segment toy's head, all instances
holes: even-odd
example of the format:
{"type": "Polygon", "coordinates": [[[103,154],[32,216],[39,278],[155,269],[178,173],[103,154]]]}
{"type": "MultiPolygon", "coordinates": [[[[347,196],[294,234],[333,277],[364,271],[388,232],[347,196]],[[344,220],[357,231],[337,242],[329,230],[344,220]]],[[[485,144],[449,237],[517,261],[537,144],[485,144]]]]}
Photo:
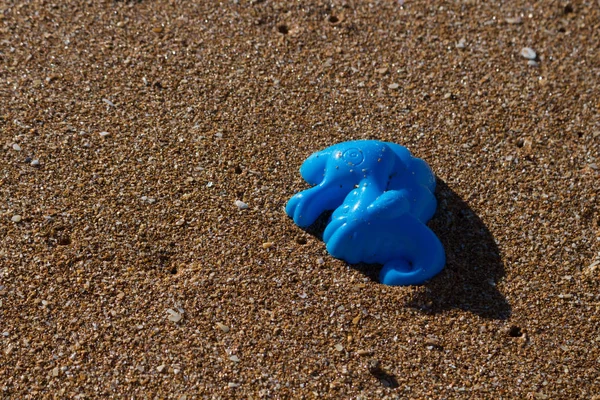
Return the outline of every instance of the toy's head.
{"type": "Polygon", "coordinates": [[[403,163],[386,143],[375,141],[352,141],[335,145],[313,154],[302,164],[300,171],[303,178],[311,185],[316,185],[326,180],[350,182],[355,185],[367,178],[388,177],[393,170],[405,169],[403,163]]]}

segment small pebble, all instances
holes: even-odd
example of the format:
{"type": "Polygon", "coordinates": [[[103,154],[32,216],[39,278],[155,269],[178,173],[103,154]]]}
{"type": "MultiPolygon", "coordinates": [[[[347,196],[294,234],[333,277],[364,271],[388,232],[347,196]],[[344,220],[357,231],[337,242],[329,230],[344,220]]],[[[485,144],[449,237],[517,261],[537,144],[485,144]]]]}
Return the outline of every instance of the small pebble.
{"type": "Polygon", "coordinates": [[[23,218],[19,215],[15,215],[11,218],[12,222],[19,223],[22,219],[23,218]]]}
{"type": "Polygon", "coordinates": [[[165,366],[164,364],[159,366],[155,369],[160,373],[161,373],[165,370],[166,366],[166,365],[165,366]]]}
{"type": "Polygon", "coordinates": [[[179,219],[175,224],[177,226],[181,226],[185,224],[185,219],[181,218],[183,219],[179,219]]]}
{"type": "Polygon", "coordinates": [[[237,363],[238,362],[240,361],[239,357],[235,355],[233,355],[229,357],[230,360],[237,363]]]}
{"type": "Polygon", "coordinates": [[[98,134],[102,137],[105,137],[109,135],[110,135],[110,133],[106,131],[103,131],[98,134]]]}
{"type": "Polygon", "coordinates": [[[115,104],[111,101],[109,99],[103,98],[102,101],[106,103],[108,105],[112,107],[115,107],[115,104]]]}
{"type": "Polygon", "coordinates": [[[338,343],[338,344],[335,345],[335,347],[336,351],[340,352],[343,351],[344,347],[343,349],[343,345],[338,343]]]}
{"type": "Polygon", "coordinates": [[[156,199],[151,197],[143,196],[142,195],[141,199],[144,203],[145,202],[149,204],[152,204],[156,202],[156,199]]]}
{"type": "Polygon", "coordinates": [[[273,246],[273,242],[266,242],[262,244],[262,247],[265,249],[267,249],[273,246]]]}
{"type": "Polygon", "coordinates": [[[537,61],[533,60],[528,60],[528,65],[532,67],[536,67],[540,65],[539,64],[537,61]]]}
{"type": "Polygon", "coordinates": [[[40,161],[36,159],[35,159],[31,161],[31,165],[35,167],[40,165],[40,161]]]}
{"type": "Polygon", "coordinates": [[[522,23],[522,18],[520,17],[509,17],[504,20],[509,24],[513,24],[517,25],[522,23]]]}
{"type": "Polygon", "coordinates": [[[228,388],[236,388],[240,386],[238,383],[230,382],[228,384],[228,388]]]}
{"type": "Polygon", "coordinates": [[[15,144],[12,145],[13,150],[17,151],[21,151],[22,148],[19,146],[21,145],[19,145],[15,143],[15,144]]]}
{"type": "Polygon", "coordinates": [[[248,207],[248,205],[242,201],[236,199],[235,204],[240,210],[247,209],[248,207]]]}
{"type": "Polygon", "coordinates": [[[460,49],[464,49],[466,46],[466,40],[465,38],[461,38],[457,44],[456,43],[456,48],[460,49]]]}
{"type": "Polygon", "coordinates": [[[394,90],[399,88],[399,84],[395,83],[393,83],[389,85],[388,84],[388,88],[394,90]]]}
{"type": "Polygon", "coordinates": [[[529,60],[534,60],[538,57],[537,56],[536,52],[532,49],[528,47],[525,47],[521,49],[520,54],[523,57],[529,60]]]}
{"type": "Polygon", "coordinates": [[[227,333],[231,330],[230,329],[227,325],[225,325],[219,322],[216,323],[217,326],[222,332],[227,333]]]}
{"type": "Polygon", "coordinates": [[[167,313],[169,313],[169,315],[168,319],[173,322],[177,323],[178,322],[183,318],[182,314],[179,313],[172,309],[167,309],[167,313]]]}

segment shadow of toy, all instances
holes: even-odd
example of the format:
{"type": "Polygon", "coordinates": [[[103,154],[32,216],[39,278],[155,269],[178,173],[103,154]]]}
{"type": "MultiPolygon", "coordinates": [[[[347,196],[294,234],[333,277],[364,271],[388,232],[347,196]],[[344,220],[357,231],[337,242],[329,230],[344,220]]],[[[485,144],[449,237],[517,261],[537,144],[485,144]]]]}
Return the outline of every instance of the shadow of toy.
{"type": "MultiPolygon", "coordinates": [[[[438,207],[435,215],[428,224],[442,242],[446,253],[446,266],[442,272],[419,288],[406,305],[428,314],[435,314],[454,309],[459,309],[473,313],[484,318],[505,320],[511,316],[511,308],[505,297],[497,290],[496,284],[504,275],[504,266],[496,242],[483,222],[457,194],[444,182],[438,178],[436,192],[438,207]]],[[[322,240],[322,234],[333,211],[329,211],[322,214],[314,224],[307,228],[306,232],[322,240]]],[[[381,265],[360,263],[351,266],[377,282],[381,265]]]]}

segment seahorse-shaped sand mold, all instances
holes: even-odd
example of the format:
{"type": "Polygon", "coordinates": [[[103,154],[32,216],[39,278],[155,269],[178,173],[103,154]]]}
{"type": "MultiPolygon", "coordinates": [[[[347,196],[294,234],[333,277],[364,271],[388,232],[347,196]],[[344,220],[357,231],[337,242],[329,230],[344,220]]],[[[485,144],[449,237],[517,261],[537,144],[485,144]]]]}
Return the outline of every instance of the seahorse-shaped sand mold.
{"type": "Polygon", "coordinates": [[[287,202],[286,211],[298,226],[305,228],[311,225],[324,211],[334,210],[323,234],[323,239],[331,255],[353,264],[361,262],[383,264],[379,280],[386,285],[413,285],[420,284],[438,274],[445,266],[445,254],[443,246],[437,237],[425,224],[435,213],[436,206],[435,191],[435,177],[428,165],[421,159],[413,157],[406,148],[394,143],[366,140],[340,143],[313,154],[302,164],[300,171],[302,176],[312,187],[296,194],[287,202]]]}

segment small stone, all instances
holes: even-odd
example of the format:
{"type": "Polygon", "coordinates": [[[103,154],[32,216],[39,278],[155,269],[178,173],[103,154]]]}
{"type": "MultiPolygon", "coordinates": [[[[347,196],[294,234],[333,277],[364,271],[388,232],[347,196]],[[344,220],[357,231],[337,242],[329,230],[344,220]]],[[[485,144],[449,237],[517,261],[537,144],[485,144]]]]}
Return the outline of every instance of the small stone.
{"type": "Polygon", "coordinates": [[[161,373],[165,370],[166,366],[166,365],[163,364],[159,366],[156,369],[159,373],[161,373]]]}
{"type": "Polygon", "coordinates": [[[103,131],[98,134],[102,137],[105,137],[109,135],[110,135],[110,133],[106,131],[103,131]]]}
{"type": "Polygon", "coordinates": [[[178,219],[180,220],[176,221],[175,225],[177,226],[181,226],[185,224],[185,219],[181,218],[183,219],[178,219]]]}
{"type": "Polygon", "coordinates": [[[273,246],[273,242],[266,242],[262,244],[262,247],[265,249],[267,249],[273,246]]]}
{"type": "Polygon", "coordinates": [[[369,356],[373,354],[373,352],[368,350],[358,350],[357,353],[357,355],[362,356],[369,356]]]}
{"type": "Polygon", "coordinates": [[[212,181],[210,183],[209,181],[206,185],[206,187],[210,188],[214,185],[212,181]]]}
{"type": "Polygon", "coordinates": [[[343,345],[338,343],[339,344],[337,344],[334,346],[336,350],[336,351],[340,352],[343,351],[344,348],[343,345]]]}
{"type": "Polygon", "coordinates": [[[36,159],[35,159],[31,161],[30,165],[35,167],[40,165],[40,161],[36,159]]]}
{"type": "Polygon", "coordinates": [[[361,316],[359,313],[357,316],[352,319],[352,323],[353,325],[357,325],[359,322],[361,318],[361,316]]]}
{"type": "Polygon", "coordinates": [[[229,382],[228,384],[228,388],[236,388],[240,386],[240,384],[232,382],[229,382]]]}
{"type": "Polygon", "coordinates": [[[169,313],[169,315],[168,319],[171,321],[176,323],[180,321],[183,317],[183,315],[172,309],[167,309],[167,313],[169,313]]]}
{"type": "Polygon", "coordinates": [[[227,333],[231,330],[230,329],[227,325],[225,325],[219,322],[216,323],[217,326],[222,332],[227,333]]]}
{"type": "Polygon", "coordinates": [[[52,375],[53,377],[57,377],[59,375],[59,371],[60,373],[59,367],[54,367],[52,371],[52,375]]]}
{"type": "Polygon", "coordinates": [[[103,98],[102,101],[106,103],[108,105],[112,107],[115,107],[115,104],[111,101],[109,99],[103,98]]]}
{"type": "Polygon", "coordinates": [[[297,236],[296,239],[296,243],[303,245],[307,244],[307,239],[305,237],[301,236],[297,236]]]}
{"type": "Polygon", "coordinates": [[[595,273],[596,271],[600,269],[600,261],[595,261],[584,269],[584,273],[587,275],[591,275],[595,273]]]}
{"type": "Polygon", "coordinates": [[[17,223],[21,222],[22,218],[20,215],[15,215],[11,218],[12,222],[17,223]]]}
{"type": "Polygon", "coordinates": [[[528,47],[525,47],[521,49],[520,54],[523,57],[529,60],[534,60],[537,58],[537,54],[536,53],[533,49],[528,47]]]}
{"type": "Polygon", "coordinates": [[[19,144],[16,144],[16,143],[12,145],[13,150],[17,151],[21,151],[22,149],[19,144]]]}
{"type": "Polygon", "coordinates": [[[511,24],[517,25],[522,23],[522,18],[518,16],[519,17],[509,17],[505,18],[506,23],[511,24]]]}
{"type": "Polygon", "coordinates": [[[153,204],[156,200],[157,199],[145,196],[142,196],[140,199],[144,202],[149,204],[153,204]]]}
{"type": "Polygon", "coordinates": [[[398,89],[399,88],[399,84],[395,83],[391,83],[393,84],[388,85],[388,88],[394,90],[398,89]]]}
{"type": "Polygon", "coordinates": [[[385,75],[388,71],[388,68],[386,67],[381,67],[383,68],[379,68],[375,70],[376,73],[381,75],[385,75]]]}
{"type": "Polygon", "coordinates": [[[457,43],[455,48],[462,49],[466,48],[466,40],[465,38],[461,38],[457,43]]]}
{"type": "Polygon", "coordinates": [[[248,208],[248,204],[244,203],[243,201],[237,200],[236,199],[235,204],[240,210],[246,209],[248,208]]]}
{"type": "Polygon", "coordinates": [[[233,355],[229,357],[230,360],[237,363],[238,362],[240,361],[239,357],[235,355],[233,355]]]}
{"type": "Polygon", "coordinates": [[[318,258],[316,261],[318,265],[323,265],[325,262],[323,258],[318,258]]]}
{"type": "Polygon", "coordinates": [[[164,27],[162,26],[157,26],[153,28],[152,27],[152,31],[155,33],[162,33],[164,31],[164,27]]]}
{"type": "Polygon", "coordinates": [[[369,361],[368,368],[370,373],[374,375],[380,375],[386,372],[382,369],[380,361],[376,360],[377,359],[373,359],[369,361]]]}
{"type": "Polygon", "coordinates": [[[528,60],[528,62],[527,62],[529,66],[534,67],[538,67],[539,65],[539,63],[537,61],[533,60],[528,60]]]}

